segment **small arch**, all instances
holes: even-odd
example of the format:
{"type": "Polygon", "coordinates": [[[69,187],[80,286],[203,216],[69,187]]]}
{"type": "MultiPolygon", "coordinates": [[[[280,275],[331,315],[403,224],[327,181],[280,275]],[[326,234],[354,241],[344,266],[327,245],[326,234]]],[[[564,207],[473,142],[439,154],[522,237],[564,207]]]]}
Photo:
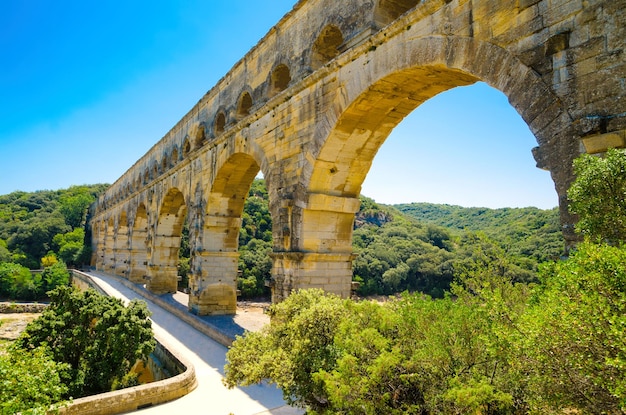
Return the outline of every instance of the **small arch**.
{"type": "Polygon", "coordinates": [[[191,150],[191,143],[190,143],[188,138],[186,138],[183,145],[183,158],[186,158],[189,153],[191,150]]]}
{"type": "Polygon", "coordinates": [[[251,96],[249,92],[245,91],[241,95],[238,104],[237,110],[237,114],[238,118],[242,118],[250,115],[250,110],[253,104],[251,96]]]}
{"type": "Polygon", "coordinates": [[[419,2],[419,0],[379,0],[375,9],[374,18],[379,27],[385,26],[395,20],[403,14],[416,6],[419,2]]]}
{"type": "Polygon", "coordinates": [[[150,173],[148,168],[145,169],[143,176],[143,184],[146,185],[149,181],[150,177],[150,173]]]}
{"type": "Polygon", "coordinates": [[[324,27],[315,41],[313,45],[313,50],[311,60],[311,66],[314,70],[320,68],[340,54],[340,47],[344,41],[342,33],[337,26],[330,24],[324,27]]]}
{"type": "Polygon", "coordinates": [[[169,167],[168,160],[168,156],[166,152],[163,156],[161,163],[161,172],[166,172],[169,167]]]}
{"type": "Polygon", "coordinates": [[[156,179],[159,175],[159,165],[156,161],[153,163],[152,170],[152,179],[156,179]]]}
{"type": "Polygon", "coordinates": [[[173,149],[172,148],[171,165],[174,166],[178,163],[179,160],[179,156],[178,149],[175,145],[173,149]]]}
{"type": "Polygon", "coordinates": [[[216,136],[221,134],[224,132],[226,124],[226,117],[224,111],[219,111],[215,119],[214,130],[216,136]]]}
{"type": "Polygon", "coordinates": [[[271,72],[270,87],[270,96],[274,96],[287,88],[291,80],[290,72],[288,67],[284,64],[280,64],[271,72]]]}
{"type": "Polygon", "coordinates": [[[205,127],[204,123],[202,123],[197,126],[194,134],[195,138],[194,143],[194,148],[199,148],[203,146],[206,142],[206,136],[205,127]]]}

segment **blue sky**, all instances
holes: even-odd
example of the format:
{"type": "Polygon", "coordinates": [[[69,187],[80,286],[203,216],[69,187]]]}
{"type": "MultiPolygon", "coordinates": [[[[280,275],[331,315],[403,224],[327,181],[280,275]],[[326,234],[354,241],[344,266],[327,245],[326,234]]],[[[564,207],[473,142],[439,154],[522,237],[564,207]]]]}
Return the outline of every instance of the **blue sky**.
{"type": "MultiPolygon", "coordinates": [[[[156,142],[295,4],[295,0],[270,0],[266,2],[252,2],[248,0],[128,1],[111,0],[97,3],[72,0],[31,0],[3,2],[0,14],[0,180],[0,195],[19,190],[29,191],[65,188],[75,184],[112,183],[156,142]]],[[[526,125],[501,93],[482,83],[469,87],[453,89],[426,102],[399,125],[381,148],[361,192],[381,203],[427,202],[490,207],[535,206],[548,209],[557,205],[557,197],[549,173],[536,168],[530,151],[537,143],[526,125]]]]}

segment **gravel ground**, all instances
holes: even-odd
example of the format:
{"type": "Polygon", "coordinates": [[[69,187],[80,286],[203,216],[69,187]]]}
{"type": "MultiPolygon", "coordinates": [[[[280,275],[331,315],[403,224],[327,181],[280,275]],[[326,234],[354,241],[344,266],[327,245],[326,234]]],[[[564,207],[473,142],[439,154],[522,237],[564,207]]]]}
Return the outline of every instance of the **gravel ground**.
{"type": "Polygon", "coordinates": [[[15,340],[21,333],[29,322],[37,318],[41,314],[33,313],[10,313],[6,314],[0,314],[0,340],[15,340]]]}

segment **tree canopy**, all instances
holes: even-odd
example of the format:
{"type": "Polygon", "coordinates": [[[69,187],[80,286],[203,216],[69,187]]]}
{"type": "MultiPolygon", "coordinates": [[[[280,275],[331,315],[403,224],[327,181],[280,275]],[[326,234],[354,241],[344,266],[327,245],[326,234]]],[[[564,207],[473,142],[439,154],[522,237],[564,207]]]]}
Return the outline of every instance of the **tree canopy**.
{"type": "Polygon", "coordinates": [[[575,160],[574,167],[576,178],[568,192],[568,197],[570,201],[570,210],[580,216],[576,228],[585,236],[593,239],[615,243],[626,241],[626,150],[608,149],[605,158],[586,154],[575,160]]]}
{"type": "Polygon", "coordinates": [[[67,370],[63,371],[63,381],[67,386],[67,392],[63,397],[80,397],[103,392],[134,384],[134,376],[129,372],[137,360],[145,360],[155,347],[148,308],[144,302],[133,300],[125,307],[120,299],[102,295],[92,290],[81,292],[66,286],[61,286],[50,292],[51,303],[39,318],[30,323],[15,343],[14,347],[27,351],[43,347],[47,348],[51,357],[55,362],[67,365],[67,370]]]}
{"type": "Polygon", "coordinates": [[[0,258],[0,262],[15,262],[32,269],[41,268],[41,259],[50,252],[54,252],[69,265],[76,265],[89,259],[89,247],[84,247],[84,228],[87,208],[108,185],[99,184],[88,186],[73,186],[68,189],[53,191],[41,191],[29,193],[20,191],[0,196],[0,242],[0,258]]]}
{"type": "Polygon", "coordinates": [[[355,246],[371,256],[363,264],[377,269],[381,284],[398,287],[407,280],[414,264],[429,263],[422,260],[400,262],[428,240],[432,242],[425,252],[436,247],[452,255],[463,254],[454,260],[451,290],[438,300],[416,292],[382,302],[343,300],[317,290],[299,291],[271,308],[272,323],[258,333],[248,333],[237,339],[227,354],[225,385],[251,384],[266,379],[282,388],[286,399],[314,414],[475,414],[492,415],[542,413],[626,414],[626,239],[619,222],[602,216],[624,216],[624,152],[610,151],[604,159],[584,155],[576,164],[578,179],[570,191],[574,210],[584,219],[578,228],[586,237],[565,260],[543,262],[531,278],[514,249],[495,235],[464,233],[454,238],[418,224],[409,230],[391,221],[378,226],[375,233],[355,231],[355,246]]]}

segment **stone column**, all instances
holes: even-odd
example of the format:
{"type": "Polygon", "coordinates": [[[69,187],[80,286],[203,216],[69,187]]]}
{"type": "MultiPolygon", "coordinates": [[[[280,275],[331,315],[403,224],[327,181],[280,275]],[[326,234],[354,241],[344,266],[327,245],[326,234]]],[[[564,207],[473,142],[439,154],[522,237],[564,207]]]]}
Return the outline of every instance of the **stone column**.
{"type": "Polygon", "coordinates": [[[146,278],[146,288],[151,292],[158,295],[168,293],[176,293],[177,289],[177,266],[154,264],[148,264],[148,275],[146,278]]]}
{"type": "Polygon", "coordinates": [[[119,276],[126,278],[128,278],[129,267],[130,257],[130,249],[128,239],[128,228],[124,227],[119,227],[115,243],[114,251],[115,263],[114,273],[119,276]]]}
{"type": "Polygon", "coordinates": [[[239,252],[222,252],[196,251],[192,261],[192,277],[190,283],[189,310],[193,313],[199,315],[214,315],[235,314],[237,305],[237,281],[239,252]]]}
{"type": "Polygon", "coordinates": [[[271,287],[273,303],[279,302],[285,299],[293,290],[317,288],[338,295],[343,298],[349,297],[351,292],[352,270],[352,262],[355,256],[351,253],[315,253],[293,252],[280,252],[272,254],[273,261],[271,287]]]}
{"type": "Polygon", "coordinates": [[[290,215],[279,215],[279,220],[284,222],[274,228],[281,230],[285,242],[283,248],[286,248],[284,252],[276,251],[272,254],[273,262],[271,286],[273,302],[283,301],[293,290],[316,288],[347,298],[351,292],[353,254],[351,245],[354,215],[359,210],[360,202],[358,198],[335,196],[316,193],[308,195],[305,209],[298,207],[299,202],[288,208],[282,208],[283,212],[289,211],[290,215]],[[290,235],[287,239],[284,234],[290,235]]]}
{"type": "Polygon", "coordinates": [[[141,283],[145,282],[145,278],[148,274],[147,263],[148,265],[148,253],[146,248],[137,248],[133,246],[130,251],[130,259],[129,280],[134,283],[141,283]]]}
{"type": "Polygon", "coordinates": [[[195,238],[190,238],[191,250],[189,307],[190,312],[200,315],[219,315],[236,314],[238,262],[239,257],[238,248],[238,238],[241,225],[241,218],[237,216],[224,216],[217,214],[207,214],[197,218],[197,230],[194,234],[195,238]]]}

